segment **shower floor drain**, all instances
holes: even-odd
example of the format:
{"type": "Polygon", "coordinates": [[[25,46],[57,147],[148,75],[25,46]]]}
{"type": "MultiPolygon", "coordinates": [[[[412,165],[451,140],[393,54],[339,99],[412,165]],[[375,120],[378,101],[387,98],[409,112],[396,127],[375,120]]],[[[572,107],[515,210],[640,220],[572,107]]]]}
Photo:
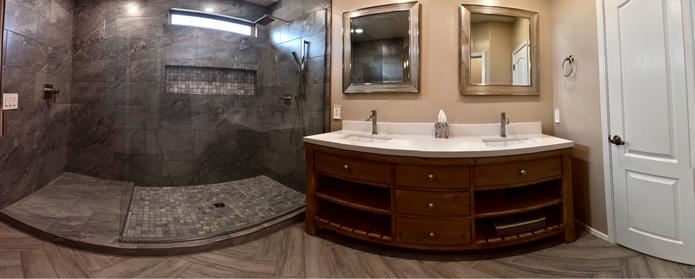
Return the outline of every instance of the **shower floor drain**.
{"type": "Polygon", "coordinates": [[[215,203],[214,206],[216,208],[223,208],[227,206],[223,203],[215,203]]]}

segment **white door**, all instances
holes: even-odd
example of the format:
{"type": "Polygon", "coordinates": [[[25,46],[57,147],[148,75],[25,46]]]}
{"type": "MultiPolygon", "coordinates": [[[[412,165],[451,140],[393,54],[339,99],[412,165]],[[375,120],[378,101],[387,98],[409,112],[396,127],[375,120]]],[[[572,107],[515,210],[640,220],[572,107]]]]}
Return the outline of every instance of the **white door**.
{"type": "Polygon", "coordinates": [[[647,254],[674,261],[695,264],[695,196],[689,134],[686,64],[685,48],[686,44],[684,14],[688,0],[622,0],[605,0],[606,48],[610,122],[611,135],[622,137],[613,141],[611,152],[615,214],[616,241],[620,244],[647,254]]]}
{"type": "Polygon", "coordinates": [[[524,43],[515,50],[513,54],[513,85],[530,86],[530,49],[528,43],[524,43]]]}

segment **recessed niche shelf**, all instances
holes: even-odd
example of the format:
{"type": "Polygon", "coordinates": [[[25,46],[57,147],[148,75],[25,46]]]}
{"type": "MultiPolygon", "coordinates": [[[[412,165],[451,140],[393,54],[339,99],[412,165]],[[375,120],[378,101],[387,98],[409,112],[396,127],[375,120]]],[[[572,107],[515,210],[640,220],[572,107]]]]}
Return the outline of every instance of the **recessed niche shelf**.
{"type": "Polygon", "coordinates": [[[224,68],[167,65],[165,68],[166,82],[166,91],[170,94],[212,95],[256,95],[256,70],[224,68]]]}

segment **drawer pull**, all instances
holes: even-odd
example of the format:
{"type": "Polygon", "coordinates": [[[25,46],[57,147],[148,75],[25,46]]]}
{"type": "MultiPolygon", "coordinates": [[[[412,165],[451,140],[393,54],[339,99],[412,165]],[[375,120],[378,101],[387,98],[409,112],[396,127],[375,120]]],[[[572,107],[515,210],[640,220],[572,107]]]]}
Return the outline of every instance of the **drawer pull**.
{"type": "Polygon", "coordinates": [[[522,176],[524,176],[528,174],[528,171],[524,169],[523,169],[519,171],[519,174],[522,176]]]}
{"type": "Polygon", "coordinates": [[[435,205],[435,203],[433,202],[429,202],[427,205],[428,208],[433,208],[435,205]]]}
{"type": "Polygon", "coordinates": [[[428,174],[427,177],[429,180],[433,180],[435,177],[435,175],[433,174],[428,174]]]}
{"type": "Polygon", "coordinates": [[[429,238],[436,238],[437,234],[435,232],[431,232],[428,234],[429,238]]]}
{"type": "Polygon", "coordinates": [[[351,167],[347,164],[345,164],[344,167],[345,170],[349,170],[350,168],[351,167]]]}

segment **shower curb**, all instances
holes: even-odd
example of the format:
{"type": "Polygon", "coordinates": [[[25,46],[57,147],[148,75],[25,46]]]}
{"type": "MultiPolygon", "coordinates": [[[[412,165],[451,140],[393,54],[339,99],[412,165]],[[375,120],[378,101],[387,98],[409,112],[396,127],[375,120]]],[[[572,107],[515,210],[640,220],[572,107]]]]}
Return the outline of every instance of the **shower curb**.
{"type": "Polygon", "coordinates": [[[305,209],[301,208],[281,217],[245,230],[233,233],[202,240],[155,244],[150,243],[146,244],[124,243],[99,243],[87,242],[62,236],[42,230],[8,215],[4,212],[0,211],[0,221],[18,230],[40,239],[64,246],[74,248],[95,252],[119,255],[140,256],[165,256],[196,253],[220,249],[238,245],[258,239],[303,221],[305,209]]]}

